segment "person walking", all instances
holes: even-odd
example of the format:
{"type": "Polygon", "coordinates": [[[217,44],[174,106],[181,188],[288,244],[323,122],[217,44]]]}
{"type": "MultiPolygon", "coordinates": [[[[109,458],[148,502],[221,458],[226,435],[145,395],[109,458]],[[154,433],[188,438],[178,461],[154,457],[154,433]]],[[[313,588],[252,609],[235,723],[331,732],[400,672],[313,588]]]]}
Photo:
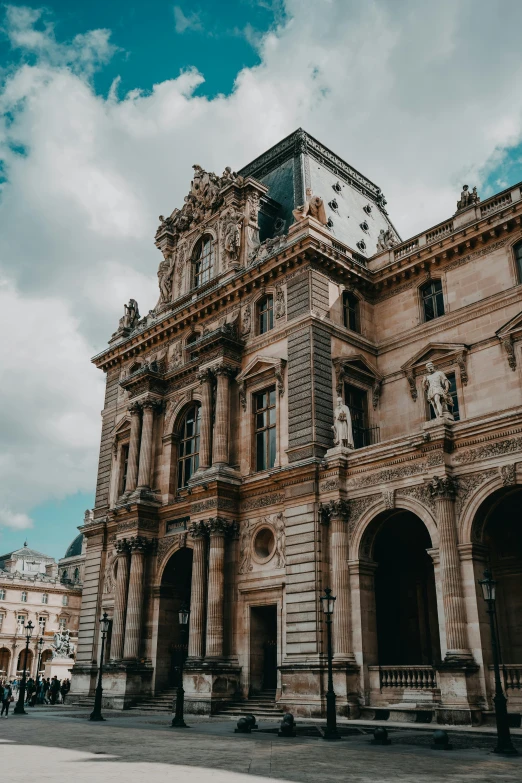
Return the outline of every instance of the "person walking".
{"type": "Polygon", "coordinates": [[[57,677],[54,676],[51,681],[50,687],[51,703],[52,705],[56,705],[58,696],[60,689],[60,684],[57,677]]]}
{"type": "Polygon", "coordinates": [[[50,687],[50,678],[48,677],[43,683],[43,703],[46,704],[50,704],[49,699],[50,693],[49,695],[50,687]]]}
{"type": "Polygon", "coordinates": [[[63,680],[60,690],[62,698],[62,703],[65,704],[66,698],[70,690],[70,682],[68,678],[63,680]]]}
{"type": "Polygon", "coordinates": [[[2,702],[2,708],[0,714],[1,718],[4,714],[5,710],[5,718],[8,719],[8,714],[10,703],[14,700],[11,684],[6,681],[3,686],[1,694],[2,702]]]}

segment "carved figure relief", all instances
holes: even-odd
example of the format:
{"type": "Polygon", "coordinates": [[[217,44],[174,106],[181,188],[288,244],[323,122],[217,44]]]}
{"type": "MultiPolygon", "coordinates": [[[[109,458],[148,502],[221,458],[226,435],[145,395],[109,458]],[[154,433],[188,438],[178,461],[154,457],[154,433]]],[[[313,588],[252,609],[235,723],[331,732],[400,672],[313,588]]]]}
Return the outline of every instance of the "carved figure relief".
{"type": "Polygon", "coordinates": [[[230,206],[223,214],[221,221],[222,240],[224,252],[224,266],[226,267],[237,262],[239,258],[241,243],[241,235],[242,215],[230,206]]]}
{"type": "Polygon", "coordinates": [[[394,233],[391,229],[381,229],[378,237],[377,244],[377,252],[381,252],[393,248],[397,243],[398,245],[398,240],[394,233]]]}
{"type": "Polygon", "coordinates": [[[283,288],[279,286],[276,288],[275,305],[275,318],[278,319],[285,317],[286,311],[285,296],[283,288]]]}
{"type": "Polygon", "coordinates": [[[297,222],[307,217],[311,217],[317,220],[324,225],[327,225],[328,221],[326,215],[323,199],[318,196],[313,196],[312,188],[306,188],[306,200],[304,204],[296,208],[293,212],[294,217],[297,222]]]}
{"type": "Polygon", "coordinates": [[[251,554],[251,541],[250,520],[246,520],[241,523],[240,532],[239,557],[239,568],[238,570],[239,574],[244,574],[252,571],[251,554]]]}
{"type": "Polygon", "coordinates": [[[182,365],[183,363],[182,344],[181,340],[176,341],[169,347],[167,355],[167,369],[169,370],[176,369],[182,365]]]}
{"type": "Polygon", "coordinates": [[[275,554],[274,556],[276,569],[284,567],[286,563],[285,554],[286,539],[284,517],[282,511],[274,516],[274,523],[276,543],[275,554]]]}
{"type": "Polygon", "coordinates": [[[423,387],[426,392],[427,399],[434,411],[437,418],[441,418],[445,415],[453,418],[452,410],[453,406],[453,401],[449,393],[450,387],[450,383],[444,372],[436,369],[431,361],[426,364],[427,375],[423,378],[423,387]]]}
{"type": "Polygon", "coordinates": [[[250,334],[251,330],[251,308],[249,304],[242,310],[242,315],[241,336],[245,337],[250,334]]]}
{"type": "Polygon", "coordinates": [[[105,570],[104,576],[104,580],[103,593],[113,593],[114,589],[114,580],[113,576],[114,572],[114,565],[117,555],[113,554],[108,557],[105,570]]]}
{"type": "Polygon", "coordinates": [[[172,293],[173,274],[176,259],[174,254],[172,254],[163,258],[159,265],[158,272],[158,280],[160,291],[160,303],[165,303],[170,301],[172,293]]]}
{"type": "Polygon", "coordinates": [[[124,305],[124,313],[123,317],[119,321],[119,328],[132,329],[135,327],[140,318],[140,315],[137,301],[133,299],[130,299],[128,305],[124,305]]]}

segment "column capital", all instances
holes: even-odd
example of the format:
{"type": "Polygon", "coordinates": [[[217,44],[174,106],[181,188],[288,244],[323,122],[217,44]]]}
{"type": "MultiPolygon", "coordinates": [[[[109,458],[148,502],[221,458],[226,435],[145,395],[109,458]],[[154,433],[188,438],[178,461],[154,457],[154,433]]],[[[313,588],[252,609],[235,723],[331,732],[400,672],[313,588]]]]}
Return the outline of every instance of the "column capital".
{"type": "Polygon", "coordinates": [[[224,364],[223,364],[216,367],[212,368],[213,373],[217,376],[221,375],[227,377],[231,380],[237,373],[237,369],[224,364]]]}
{"type": "Polygon", "coordinates": [[[162,401],[157,399],[151,398],[147,398],[141,402],[141,406],[143,410],[147,409],[159,412],[162,408],[162,401]]]}
{"type": "Polygon", "coordinates": [[[193,539],[199,538],[205,536],[208,532],[206,523],[202,520],[194,522],[190,523],[189,532],[193,539]]]}
{"type": "Polygon", "coordinates": [[[321,524],[328,524],[332,520],[336,520],[347,521],[349,517],[349,502],[343,499],[338,499],[336,500],[331,500],[325,503],[321,503],[319,509],[321,524]]]}
{"type": "Polygon", "coordinates": [[[116,541],[115,543],[115,547],[117,554],[122,556],[126,555],[130,552],[128,541],[125,537],[116,541]]]}
{"type": "Polygon", "coordinates": [[[435,476],[428,484],[428,489],[431,496],[435,499],[447,499],[454,500],[456,496],[458,487],[457,481],[458,480],[448,475],[441,476],[443,477],[435,476]]]}
{"type": "Polygon", "coordinates": [[[221,517],[215,517],[207,520],[206,524],[208,532],[212,536],[224,536],[228,534],[234,534],[237,530],[237,522],[221,517]]]}
{"type": "Polygon", "coordinates": [[[138,416],[141,412],[141,404],[137,402],[135,402],[128,406],[128,412],[130,416],[138,416]]]}
{"type": "Polygon", "coordinates": [[[214,371],[208,368],[199,372],[197,376],[199,382],[203,384],[206,383],[212,383],[214,376],[214,371]]]}
{"type": "Polygon", "coordinates": [[[138,552],[144,554],[148,553],[152,548],[154,541],[141,536],[134,536],[126,540],[129,550],[133,553],[138,552]]]}

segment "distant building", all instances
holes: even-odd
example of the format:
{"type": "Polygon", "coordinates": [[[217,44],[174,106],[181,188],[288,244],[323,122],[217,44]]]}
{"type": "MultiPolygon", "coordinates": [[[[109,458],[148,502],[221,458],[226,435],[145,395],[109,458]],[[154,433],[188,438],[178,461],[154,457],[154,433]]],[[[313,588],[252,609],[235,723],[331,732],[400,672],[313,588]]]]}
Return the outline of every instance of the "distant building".
{"type": "Polygon", "coordinates": [[[32,549],[25,543],[21,548],[0,556],[0,677],[13,677],[22,675],[23,670],[26,639],[23,627],[31,620],[34,628],[29,647],[27,669],[29,675],[36,676],[39,656],[38,642],[41,637],[44,641],[39,671],[43,672],[46,663],[52,656],[52,646],[55,632],[69,630],[72,642],[76,647],[82,593],[84,552],[83,535],[79,534],[67,549],[65,557],[56,562],[54,558],[32,549]]]}
{"type": "Polygon", "coordinates": [[[460,723],[476,722],[492,711],[491,640],[485,604],[478,583],[488,562],[497,580],[499,633],[509,710],[522,712],[522,552],[520,518],[522,496],[522,196],[520,183],[484,200],[466,186],[447,220],[403,241],[396,231],[380,188],[301,129],[235,173],[227,169],[219,176],[196,165],[188,196],[161,220],[154,240],[161,254],[158,303],[143,317],[131,299],[106,349],[92,360],[107,375],[95,509],[84,525],[89,580],[85,587],[73,688],[78,695],[94,694],[100,646],[99,617],[106,610],[113,624],[106,643],[105,702],[123,709],[175,685],[183,654],[187,710],[215,714],[232,701],[258,695],[300,716],[325,714],[326,632],[320,597],[328,586],[336,598],[333,620],[334,678],[339,713],[350,716],[423,718],[460,723]],[[191,605],[188,629],[177,622],[181,604],[191,605]]]}

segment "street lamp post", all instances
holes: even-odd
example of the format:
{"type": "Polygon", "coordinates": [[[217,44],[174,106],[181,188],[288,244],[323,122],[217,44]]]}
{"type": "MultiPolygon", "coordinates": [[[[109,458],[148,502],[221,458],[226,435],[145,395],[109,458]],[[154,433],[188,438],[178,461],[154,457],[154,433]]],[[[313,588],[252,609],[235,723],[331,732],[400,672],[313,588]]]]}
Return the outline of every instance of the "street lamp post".
{"type": "Polygon", "coordinates": [[[321,596],[321,600],[327,628],[327,649],[328,671],[328,684],[326,696],[326,713],[327,723],[324,735],[324,739],[331,740],[341,739],[340,735],[337,730],[336,721],[336,698],[333,686],[333,680],[332,661],[333,657],[332,646],[332,632],[331,627],[334,608],[335,597],[331,595],[332,592],[330,588],[325,588],[325,595],[321,596]]]}
{"type": "Polygon", "coordinates": [[[16,707],[14,709],[14,714],[26,715],[27,714],[24,708],[25,693],[26,687],[26,675],[28,652],[29,644],[34,626],[30,620],[27,625],[23,625],[26,638],[26,642],[24,660],[24,664],[22,680],[20,686],[18,699],[16,707]]]}
{"type": "Polygon", "coordinates": [[[110,621],[106,612],[105,612],[100,620],[101,636],[102,636],[101,649],[97,687],[96,685],[94,708],[90,715],[90,721],[103,721],[106,719],[101,715],[102,702],[102,692],[103,694],[102,682],[103,664],[104,658],[105,642],[110,621]]]}
{"type": "Polygon", "coordinates": [[[37,702],[38,698],[38,693],[40,678],[40,673],[42,653],[44,642],[43,636],[41,636],[37,643],[37,648],[38,654],[36,674],[35,689],[33,697],[30,704],[34,707],[37,702]]]}
{"type": "Polygon", "coordinates": [[[500,666],[495,617],[496,582],[492,577],[492,572],[488,568],[484,573],[484,580],[479,580],[487,606],[490,622],[491,639],[495,681],[495,695],[493,699],[497,728],[497,742],[494,752],[505,755],[518,755],[511,741],[507,708],[507,700],[503,692],[500,674],[500,666]]]}
{"type": "MultiPolygon", "coordinates": [[[[175,714],[171,724],[172,727],[183,728],[188,728],[188,727],[184,720],[184,699],[183,676],[183,644],[181,647],[180,678],[176,694],[175,714]]],[[[179,610],[179,622],[181,630],[185,630],[189,624],[190,609],[186,603],[183,603],[179,610]]]]}

